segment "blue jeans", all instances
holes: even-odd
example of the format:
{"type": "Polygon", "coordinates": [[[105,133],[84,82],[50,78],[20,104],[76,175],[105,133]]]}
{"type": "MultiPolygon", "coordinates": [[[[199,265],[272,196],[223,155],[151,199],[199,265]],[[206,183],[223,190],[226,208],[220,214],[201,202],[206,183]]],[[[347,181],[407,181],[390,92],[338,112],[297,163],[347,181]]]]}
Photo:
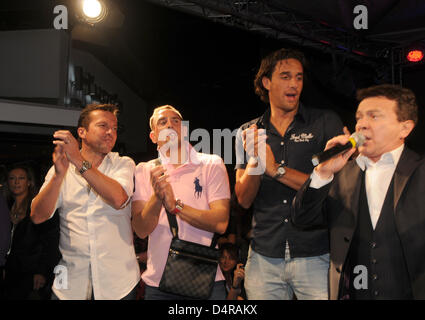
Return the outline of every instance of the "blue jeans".
{"type": "Polygon", "coordinates": [[[272,258],[263,256],[251,249],[250,247],[245,270],[245,288],[248,300],[289,300],[293,298],[294,292],[298,300],[325,300],[329,299],[328,288],[329,254],[314,257],[290,258],[289,252],[286,248],[285,258],[272,258]]]}
{"type": "MultiPolygon", "coordinates": [[[[167,293],[159,290],[159,288],[145,285],[145,300],[195,300],[190,298],[178,295],[167,293]]],[[[208,300],[225,300],[227,295],[225,289],[225,281],[217,281],[214,285],[212,292],[208,300]]]]}

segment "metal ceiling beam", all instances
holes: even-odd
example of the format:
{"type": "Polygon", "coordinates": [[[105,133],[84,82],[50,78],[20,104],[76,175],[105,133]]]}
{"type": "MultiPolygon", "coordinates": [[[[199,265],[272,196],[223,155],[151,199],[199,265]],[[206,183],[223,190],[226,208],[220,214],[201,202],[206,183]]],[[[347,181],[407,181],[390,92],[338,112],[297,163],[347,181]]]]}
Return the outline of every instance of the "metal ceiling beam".
{"type": "Polygon", "coordinates": [[[291,42],[301,46],[343,55],[348,58],[373,67],[382,63],[389,63],[379,54],[389,45],[367,40],[341,29],[329,27],[295,13],[289,9],[284,8],[279,1],[261,0],[148,0],[150,2],[206,18],[212,21],[254,32],[260,33],[268,37],[291,42]]]}

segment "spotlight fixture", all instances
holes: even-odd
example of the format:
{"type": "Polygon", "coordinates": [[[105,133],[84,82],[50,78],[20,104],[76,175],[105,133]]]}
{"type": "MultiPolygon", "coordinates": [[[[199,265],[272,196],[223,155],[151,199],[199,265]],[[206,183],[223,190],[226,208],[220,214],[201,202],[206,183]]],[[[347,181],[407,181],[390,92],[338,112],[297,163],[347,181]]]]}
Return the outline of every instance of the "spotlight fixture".
{"type": "Polygon", "coordinates": [[[107,8],[104,2],[100,0],[82,0],[80,1],[81,5],[82,17],[85,21],[86,22],[92,25],[93,25],[100,22],[105,19],[106,15],[107,17],[108,12],[107,8]]]}

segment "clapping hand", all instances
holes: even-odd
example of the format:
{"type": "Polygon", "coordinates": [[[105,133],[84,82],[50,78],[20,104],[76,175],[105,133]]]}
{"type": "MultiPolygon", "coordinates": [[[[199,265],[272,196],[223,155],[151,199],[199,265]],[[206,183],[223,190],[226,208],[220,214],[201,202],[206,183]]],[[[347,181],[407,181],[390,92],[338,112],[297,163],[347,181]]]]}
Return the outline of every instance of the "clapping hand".
{"type": "Polygon", "coordinates": [[[57,145],[54,150],[53,155],[53,161],[55,169],[56,174],[62,176],[64,176],[69,166],[69,161],[66,156],[66,155],[61,145],[57,145]]]}
{"type": "Polygon", "coordinates": [[[66,130],[59,130],[55,132],[53,136],[56,140],[52,142],[57,146],[61,146],[61,147],[67,158],[70,162],[76,164],[77,161],[81,159],[81,156],[78,142],[75,138],[71,133],[70,131],[66,130]]]}
{"type": "Polygon", "coordinates": [[[256,124],[254,124],[242,131],[242,137],[243,145],[244,149],[249,157],[256,157],[260,156],[263,151],[264,145],[266,141],[267,137],[265,129],[258,129],[256,124]]]}
{"type": "Polygon", "coordinates": [[[163,203],[166,209],[166,210],[170,211],[174,210],[175,206],[175,198],[173,190],[171,184],[167,180],[169,176],[166,171],[166,170],[162,165],[158,165],[151,170],[151,183],[154,191],[156,195],[163,203]]]}

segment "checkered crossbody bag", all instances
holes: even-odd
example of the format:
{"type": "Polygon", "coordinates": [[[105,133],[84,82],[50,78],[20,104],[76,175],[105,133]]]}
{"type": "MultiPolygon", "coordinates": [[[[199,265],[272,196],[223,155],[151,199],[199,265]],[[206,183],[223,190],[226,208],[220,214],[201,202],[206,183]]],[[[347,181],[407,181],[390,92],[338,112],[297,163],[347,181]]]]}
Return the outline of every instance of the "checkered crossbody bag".
{"type": "Polygon", "coordinates": [[[214,285],[218,265],[219,255],[219,251],[215,248],[218,237],[218,233],[215,233],[210,246],[206,246],[196,243],[186,241],[178,238],[178,227],[175,215],[167,212],[170,229],[173,235],[166,264],[159,286],[159,290],[169,293],[185,296],[192,299],[200,299],[205,300],[209,298],[214,285]]]}

